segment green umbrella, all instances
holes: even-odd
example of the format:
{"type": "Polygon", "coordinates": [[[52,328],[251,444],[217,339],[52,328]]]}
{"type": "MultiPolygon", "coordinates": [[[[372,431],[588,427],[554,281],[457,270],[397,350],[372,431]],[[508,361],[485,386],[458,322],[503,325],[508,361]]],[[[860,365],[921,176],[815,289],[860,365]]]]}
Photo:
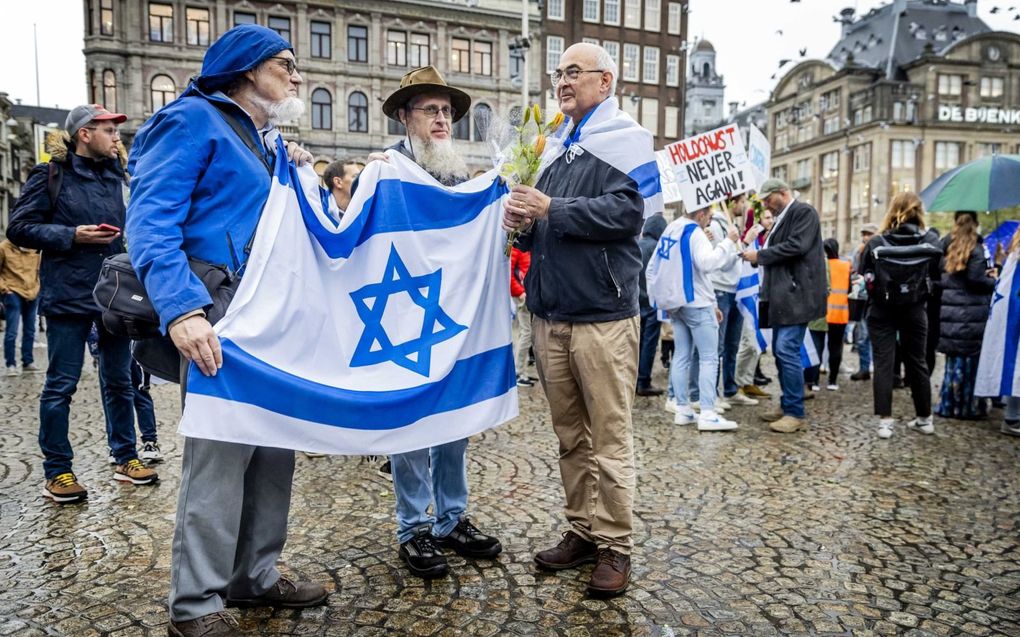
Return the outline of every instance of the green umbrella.
{"type": "Polygon", "coordinates": [[[975,160],[944,173],[919,194],[928,212],[958,211],[962,210],[977,211],[993,211],[1020,205],[1020,155],[992,155],[975,160]]]}

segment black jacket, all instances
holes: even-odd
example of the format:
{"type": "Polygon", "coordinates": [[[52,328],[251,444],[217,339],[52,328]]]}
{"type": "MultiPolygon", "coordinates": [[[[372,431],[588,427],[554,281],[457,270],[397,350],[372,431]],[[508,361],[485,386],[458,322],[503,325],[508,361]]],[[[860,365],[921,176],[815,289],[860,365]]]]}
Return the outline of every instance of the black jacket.
{"type": "Polygon", "coordinates": [[[518,239],[519,247],[532,252],[531,266],[525,281],[528,309],[536,316],[547,320],[575,322],[598,322],[624,319],[638,315],[639,275],[642,265],[638,239],[643,224],[644,202],[635,180],[586,151],[567,162],[568,151],[554,161],[544,172],[536,188],[552,198],[548,214],[518,239]]]}
{"type": "MultiPolygon", "coordinates": [[[[985,325],[989,315],[991,296],[995,288],[995,280],[985,274],[988,267],[984,252],[983,242],[980,238],[970,254],[965,270],[951,274],[945,273],[945,258],[943,257],[941,267],[943,271],[941,277],[942,297],[940,315],[940,333],[938,351],[954,356],[975,356],[980,354],[985,325]]],[[[951,237],[946,235],[942,242],[943,250],[947,252],[951,237]]]]}
{"type": "MultiPolygon", "coordinates": [[[[874,249],[883,245],[880,236],[893,246],[910,246],[917,245],[923,242],[941,249],[937,231],[930,229],[923,232],[914,224],[906,223],[900,226],[873,237],[866,246],[860,260],[860,272],[868,279],[874,277],[875,267],[874,249]]],[[[929,277],[933,285],[929,300],[937,294],[937,286],[941,273],[938,259],[932,259],[929,270],[929,277]]],[[[869,290],[868,307],[869,316],[877,305],[873,295],[869,290]]],[[[887,310],[895,311],[895,306],[890,306],[887,310]]]]}
{"type": "Polygon", "coordinates": [[[15,245],[43,251],[40,269],[40,312],[45,316],[99,314],[92,295],[102,263],[107,256],[124,252],[123,238],[119,237],[108,245],[74,243],[75,228],[80,225],[107,224],[120,228],[125,226],[124,173],[118,161],[113,159],[93,160],[76,155],[66,141],[50,148],[53,161],[60,163],[63,177],[56,205],[51,207],[48,185],[48,165],[43,163],[33,168],[11,213],[7,236],[15,245]]]}
{"type": "Polygon", "coordinates": [[[760,295],[761,300],[768,303],[768,323],[775,326],[805,324],[826,315],[828,291],[826,260],[823,252],[819,217],[815,209],[808,204],[794,200],[786,212],[781,223],[777,221],[768,240],[768,247],[758,251],[758,265],[763,266],[764,278],[760,295]]]}
{"type": "Polygon", "coordinates": [[[647,291],[647,285],[645,271],[650,260],[667,225],[665,218],[661,213],[656,213],[645,221],[639,243],[641,254],[642,265],[639,275],[639,305],[642,310],[650,307],[647,291]]]}

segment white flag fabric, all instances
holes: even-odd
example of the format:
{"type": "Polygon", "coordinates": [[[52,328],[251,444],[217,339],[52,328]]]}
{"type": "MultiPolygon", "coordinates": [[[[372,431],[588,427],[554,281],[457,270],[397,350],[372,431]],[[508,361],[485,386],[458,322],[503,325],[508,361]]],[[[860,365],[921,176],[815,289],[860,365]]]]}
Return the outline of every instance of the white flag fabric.
{"type": "MultiPolygon", "coordinates": [[[[516,417],[518,408],[509,311],[509,264],[503,253],[505,237],[500,225],[505,188],[492,171],[455,187],[444,187],[404,155],[389,150],[390,162],[371,162],[360,175],[358,189],[340,223],[323,211],[317,177],[311,167],[297,168],[279,160],[243,280],[226,315],[215,327],[223,346],[223,367],[215,377],[204,377],[192,364],[180,431],[184,436],[334,454],[385,454],[406,452],[467,437],[516,417]]],[[[277,157],[286,157],[281,144],[277,157]]]]}
{"type": "Polygon", "coordinates": [[[993,295],[989,318],[986,324],[977,373],[975,392],[976,396],[997,397],[1020,396],[1020,278],[1017,274],[1018,259],[1016,254],[1011,254],[1005,264],[993,295]]]}

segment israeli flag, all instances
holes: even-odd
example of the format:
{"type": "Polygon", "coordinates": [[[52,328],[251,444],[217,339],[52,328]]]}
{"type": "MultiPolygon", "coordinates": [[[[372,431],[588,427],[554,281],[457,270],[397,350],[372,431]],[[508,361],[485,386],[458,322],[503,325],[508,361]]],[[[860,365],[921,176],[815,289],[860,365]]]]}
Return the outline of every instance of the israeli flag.
{"type": "MultiPolygon", "coordinates": [[[[279,160],[244,277],[226,316],[214,327],[222,342],[224,365],[215,377],[205,377],[191,365],[180,434],[199,438],[335,454],[393,454],[432,446],[470,436],[516,417],[518,408],[508,306],[510,266],[503,254],[505,236],[500,226],[501,200],[507,190],[492,171],[455,187],[444,187],[404,155],[389,150],[390,162],[372,161],[361,174],[355,196],[339,223],[322,208],[317,177],[311,167],[297,168],[279,160]]],[[[281,142],[276,156],[287,156],[281,142]]]]}
{"type": "Polygon", "coordinates": [[[1018,259],[1016,254],[1011,254],[1005,264],[993,295],[990,314],[986,325],[979,362],[975,390],[976,396],[1001,397],[1020,396],[1020,278],[1017,274],[1018,259]]]}
{"type": "Polygon", "coordinates": [[[738,284],[735,298],[740,312],[746,323],[753,325],[758,346],[761,352],[766,351],[768,343],[760,328],[758,310],[760,291],[760,278],[758,269],[746,261],[742,261],[740,278],[738,284]]]}
{"type": "Polygon", "coordinates": [[[804,341],[802,344],[800,353],[802,365],[805,369],[820,365],[821,357],[815,345],[814,341],[811,337],[810,330],[806,330],[804,341]]]}

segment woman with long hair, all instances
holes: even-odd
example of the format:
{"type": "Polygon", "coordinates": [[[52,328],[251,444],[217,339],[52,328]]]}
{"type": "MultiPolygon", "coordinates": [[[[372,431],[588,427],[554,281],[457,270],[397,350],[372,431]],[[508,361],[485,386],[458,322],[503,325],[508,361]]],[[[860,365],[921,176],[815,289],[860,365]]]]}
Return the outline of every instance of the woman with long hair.
{"type": "Polygon", "coordinates": [[[894,422],[892,415],[892,381],[897,342],[901,345],[916,416],[907,426],[926,434],[934,433],[931,412],[931,386],[925,355],[927,332],[926,301],[930,293],[931,281],[940,275],[938,257],[941,251],[935,234],[925,230],[923,204],[915,193],[903,192],[894,196],[879,233],[869,241],[862,256],[861,269],[868,287],[867,324],[871,338],[874,363],[873,393],[875,414],[879,417],[878,437],[891,438],[894,422]]]}
{"type": "Polygon", "coordinates": [[[978,232],[977,214],[968,210],[955,213],[954,229],[941,241],[946,255],[942,260],[940,330],[938,350],[946,355],[944,375],[939,403],[934,413],[944,417],[959,419],[974,419],[986,416],[985,401],[975,399],[974,392],[978,362],[992,294],[996,285],[995,271],[989,268],[982,238],[978,232]]]}

